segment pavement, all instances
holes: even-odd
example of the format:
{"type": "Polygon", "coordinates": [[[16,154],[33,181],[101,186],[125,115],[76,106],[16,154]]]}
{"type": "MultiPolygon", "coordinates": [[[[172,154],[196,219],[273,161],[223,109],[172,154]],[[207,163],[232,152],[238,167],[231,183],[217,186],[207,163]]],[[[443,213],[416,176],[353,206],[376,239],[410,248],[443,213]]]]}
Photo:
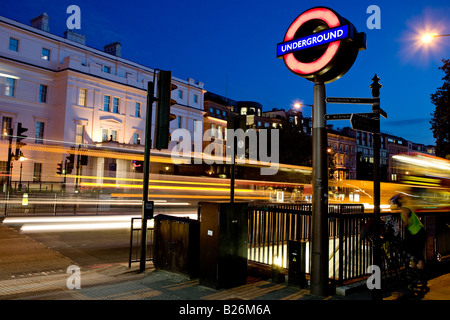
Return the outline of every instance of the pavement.
{"type": "MultiPolygon", "coordinates": [[[[149,261],[144,272],[139,272],[139,263],[133,263],[129,268],[127,262],[122,263],[90,265],[77,269],[76,262],[51,249],[13,228],[0,223],[0,300],[18,301],[51,300],[55,301],[134,300],[153,300],[156,305],[167,307],[167,312],[174,312],[176,316],[186,312],[192,307],[192,312],[202,312],[203,309],[196,309],[192,306],[207,306],[212,303],[221,305],[212,314],[224,316],[228,312],[233,314],[231,309],[224,310],[223,306],[230,303],[244,305],[257,303],[260,309],[242,309],[243,312],[262,312],[265,306],[271,310],[271,314],[288,310],[297,306],[291,302],[313,301],[372,301],[372,292],[365,286],[365,281],[339,287],[333,295],[323,297],[313,296],[308,288],[303,289],[290,285],[286,282],[277,283],[265,277],[249,274],[245,285],[229,289],[216,289],[200,285],[199,279],[191,279],[185,275],[155,268],[149,261]]],[[[408,293],[401,287],[394,287],[383,293],[383,300],[409,300],[417,302],[419,300],[440,300],[444,302],[450,302],[450,270],[447,265],[440,265],[440,271],[433,274],[428,283],[429,291],[420,295],[408,293]]]]}

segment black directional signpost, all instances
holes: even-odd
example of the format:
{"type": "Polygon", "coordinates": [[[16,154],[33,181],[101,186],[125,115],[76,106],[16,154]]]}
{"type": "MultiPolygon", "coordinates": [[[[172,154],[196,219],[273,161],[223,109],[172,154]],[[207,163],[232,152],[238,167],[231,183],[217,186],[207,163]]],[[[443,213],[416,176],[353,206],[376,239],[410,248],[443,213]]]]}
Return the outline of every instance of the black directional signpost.
{"type": "Polygon", "coordinates": [[[350,120],[352,129],[357,130],[372,132],[372,133],[376,132],[377,128],[377,121],[379,121],[379,119],[377,120],[374,118],[363,116],[356,114],[352,114],[350,120]]]}
{"type": "Polygon", "coordinates": [[[282,58],[290,71],[297,75],[314,82],[313,133],[313,182],[311,263],[311,291],[313,295],[322,296],[328,295],[329,272],[328,205],[328,168],[326,118],[325,83],[329,83],[342,77],[352,66],[359,52],[366,49],[365,33],[358,33],[355,27],[347,20],[331,9],[324,7],[314,7],[302,13],[292,22],[285,35],[282,43],[277,44],[277,57],[282,58]]]}
{"type": "MultiPolygon", "coordinates": [[[[374,193],[373,197],[374,205],[374,222],[380,221],[380,151],[381,147],[380,124],[380,115],[387,119],[387,113],[380,108],[380,103],[379,92],[382,85],[378,83],[380,79],[375,75],[370,86],[373,98],[326,98],[327,103],[348,104],[372,104],[372,113],[331,114],[323,116],[327,120],[344,120],[349,119],[353,130],[367,131],[373,133],[373,148],[374,156],[373,177],[374,193]]],[[[381,265],[380,229],[375,227],[375,242],[373,254],[373,264],[377,266],[381,265]]],[[[372,300],[382,300],[382,290],[374,288],[372,291],[372,300]]],[[[380,226],[379,222],[374,225],[380,226]]]]}

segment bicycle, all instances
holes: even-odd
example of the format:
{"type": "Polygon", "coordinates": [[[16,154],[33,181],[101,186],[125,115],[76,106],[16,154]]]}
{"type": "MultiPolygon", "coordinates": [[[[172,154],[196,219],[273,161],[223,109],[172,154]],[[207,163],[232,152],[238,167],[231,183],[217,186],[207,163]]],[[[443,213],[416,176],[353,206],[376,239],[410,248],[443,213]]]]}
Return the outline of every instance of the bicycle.
{"type": "MultiPolygon", "coordinates": [[[[402,242],[398,229],[398,225],[392,219],[380,220],[380,243],[381,263],[380,267],[382,278],[382,282],[387,289],[388,285],[388,279],[397,279],[402,283],[402,271],[406,269],[405,253],[403,249],[402,242]]],[[[375,235],[373,231],[373,227],[367,227],[361,231],[362,238],[367,238],[371,245],[373,251],[375,248],[375,235]]]]}

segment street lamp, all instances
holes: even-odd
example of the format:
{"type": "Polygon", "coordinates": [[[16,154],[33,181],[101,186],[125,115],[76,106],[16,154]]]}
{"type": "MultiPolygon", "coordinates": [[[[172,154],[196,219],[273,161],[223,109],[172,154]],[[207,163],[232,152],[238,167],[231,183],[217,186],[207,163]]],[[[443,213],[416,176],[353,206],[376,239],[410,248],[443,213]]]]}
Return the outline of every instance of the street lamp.
{"type": "Polygon", "coordinates": [[[296,102],[295,104],[294,102],[294,108],[299,109],[303,106],[308,106],[313,107],[313,105],[301,103],[300,102],[296,102]]]}
{"type": "Polygon", "coordinates": [[[426,33],[421,36],[421,41],[424,43],[428,43],[432,42],[434,38],[441,37],[450,36],[450,34],[441,35],[435,34],[426,33]]]}
{"type": "Polygon", "coordinates": [[[20,167],[19,184],[19,191],[23,190],[22,189],[22,170],[23,162],[25,159],[25,157],[24,156],[20,156],[19,160],[20,162],[20,167]]]}

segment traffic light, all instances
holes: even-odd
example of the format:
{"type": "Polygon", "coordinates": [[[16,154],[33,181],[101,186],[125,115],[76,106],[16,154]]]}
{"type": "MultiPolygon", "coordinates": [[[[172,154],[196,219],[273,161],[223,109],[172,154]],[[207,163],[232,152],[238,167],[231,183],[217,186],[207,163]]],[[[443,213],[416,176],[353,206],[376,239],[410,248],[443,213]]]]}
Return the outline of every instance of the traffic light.
{"type": "Polygon", "coordinates": [[[132,164],[134,168],[135,172],[142,173],[143,171],[143,161],[135,160],[134,161],[133,159],[132,164]]]}
{"type": "Polygon", "coordinates": [[[74,167],[74,154],[68,154],[70,155],[66,157],[66,174],[71,174],[74,167]]]}
{"type": "Polygon", "coordinates": [[[57,174],[60,175],[64,174],[63,167],[63,162],[59,163],[57,165],[57,174]]]}
{"type": "Polygon", "coordinates": [[[15,159],[18,160],[23,154],[20,150],[22,147],[26,145],[26,143],[24,143],[21,141],[28,137],[23,134],[27,131],[28,131],[28,128],[26,128],[22,127],[22,123],[19,122],[17,128],[16,147],[15,159]]]}
{"type": "Polygon", "coordinates": [[[161,70],[157,75],[157,83],[156,112],[155,129],[154,148],[159,150],[168,148],[170,136],[169,127],[170,129],[170,121],[175,119],[174,115],[170,114],[170,106],[177,103],[171,99],[171,92],[178,87],[172,83],[172,71],[165,71],[161,70]]]}

